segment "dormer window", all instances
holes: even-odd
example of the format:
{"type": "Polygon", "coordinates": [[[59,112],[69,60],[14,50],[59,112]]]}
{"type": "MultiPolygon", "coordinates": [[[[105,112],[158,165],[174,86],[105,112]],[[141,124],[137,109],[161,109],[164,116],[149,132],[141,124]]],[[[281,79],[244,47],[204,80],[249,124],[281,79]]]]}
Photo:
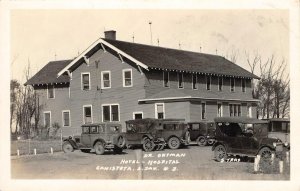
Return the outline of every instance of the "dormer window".
{"type": "Polygon", "coordinates": [[[165,87],[169,87],[169,72],[163,72],[163,86],[165,87]]]}
{"type": "Polygon", "coordinates": [[[183,89],[184,87],[183,77],[183,73],[178,73],[178,87],[179,89],[183,89]]]}
{"type": "Polygon", "coordinates": [[[206,76],[206,88],[207,90],[211,90],[211,76],[206,76]]]}
{"type": "Polygon", "coordinates": [[[48,90],[47,95],[48,93],[48,99],[54,99],[55,98],[55,94],[54,85],[48,85],[48,90]]]}
{"type": "Polygon", "coordinates": [[[234,78],[230,78],[230,91],[233,92],[235,91],[235,79],[234,78]]]}

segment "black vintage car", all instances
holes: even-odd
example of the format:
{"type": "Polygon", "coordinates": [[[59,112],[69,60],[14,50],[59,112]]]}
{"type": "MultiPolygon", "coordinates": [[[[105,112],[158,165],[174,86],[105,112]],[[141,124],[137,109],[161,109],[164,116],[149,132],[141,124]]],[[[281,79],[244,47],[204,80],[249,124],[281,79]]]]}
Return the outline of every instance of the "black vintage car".
{"type": "Polygon", "coordinates": [[[188,124],[188,128],[190,135],[191,142],[192,141],[196,141],[199,146],[201,146],[212,145],[215,141],[215,123],[212,121],[203,121],[199,122],[189,122],[188,124]]]}
{"type": "Polygon", "coordinates": [[[176,149],[180,147],[180,145],[187,145],[190,139],[189,137],[189,133],[186,126],[181,119],[157,119],[147,118],[145,119],[139,119],[126,121],[126,132],[124,135],[126,138],[127,147],[135,146],[137,145],[141,145],[145,151],[151,151],[155,149],[158,150],[162,150],[166,144],[172,149],[176,149]]]}
{"type": "Polygon", "coordinates": [[[121,133],[121,124],[115,123],[96,123],[92,124],[86,124],[82,125],[82,131],[81,135],[70,136],[70,137],[64,140],[63,147],[63,151],[66,153],[71,152],[75,149],[79,149],[83,152],[90,152],[92,149],[96,151],[94,152],[99,155],[103,154],[107,150],[112,150],[117,153],[121,153],[125,145],[125,140],[121,133]]]}
{"type": "Polygon", "coordinates": [[[279,153],[283,151],[284,147],[283,143],[280,139],[272,138],[268,138],[268,121],[265,121],[257,119],[241,117],[219,117],[214,119],[216,126],[216,141],[212,148],[216,161],[220,161],[226,159],[229,155],[240,156],[244,156],[253,157],[259,154],[263,160],[270,160],[272,153],[279,153]]]}

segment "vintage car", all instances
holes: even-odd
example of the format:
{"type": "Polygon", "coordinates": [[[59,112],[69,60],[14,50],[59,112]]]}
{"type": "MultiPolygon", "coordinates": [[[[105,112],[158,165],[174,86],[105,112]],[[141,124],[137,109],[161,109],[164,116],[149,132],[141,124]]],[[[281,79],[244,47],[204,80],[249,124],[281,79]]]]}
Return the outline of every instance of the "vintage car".
{"type": "Polygon", "coordinates": [[[273,119],[268,119],[269,123],[269,131],[268,136],[271,138],[278,138],[283,141],[285,145],[289,145],[290,143],[290,119],[286,118],[271,118],[273,119]]]}
{"type": "Polygon", "coordinates": [[[181,120],[175,119],[154,119],[148,118],[146,119],[138,119],[126,121],[126,132],[124,135],[126,139],[127,147],[135,146],[138,145],[142,145],[144,151],[162,150],[167,143],[170,149],[175,149],[179,148],[181,144],[188,144],[189,140],[189,133],[185,124],[181,120]]]}
{"type": "Polygon", "coordinates": [[[201,146],[212,145],[215,141],[215,123],[212,121],[203,121],[199,122],[189,122],[188,124],[188,128],[190,135],[191,142],[192,141],[196,141],[199,146],[201,146]]]}
{"type": "Polygon", "coordinates": [[[80,149],[83,152],[89,152],[93,149],[97,155],[104,154],[105,150],[112,150],[116,153],[121,153],[125,145],[125,140],[121,133],[121,128],[122,128],[121,124],[115,123],[96,123],[92,124],[86,124],[82,125],[82,131],[81,135],[73,136],[68,137],[70,138],[65,139],[62,148],[65,153],[72,152],[76,149],[80,149]]]}
{"type": "Polygon", "coordinates": [[[216,141],[212,148],[216,161],[220,161],[226,159],[229,155],[238,156],[243,156],[254,157],[259,154],[264,161],[270,160],[273,153],[280,153],[284,150],[284,145],[280,139],[272,138],[268,138],[268,121],[259,120],[259,119],[240,117],[218,117],[214,119],[216,126],[216,141]]]}

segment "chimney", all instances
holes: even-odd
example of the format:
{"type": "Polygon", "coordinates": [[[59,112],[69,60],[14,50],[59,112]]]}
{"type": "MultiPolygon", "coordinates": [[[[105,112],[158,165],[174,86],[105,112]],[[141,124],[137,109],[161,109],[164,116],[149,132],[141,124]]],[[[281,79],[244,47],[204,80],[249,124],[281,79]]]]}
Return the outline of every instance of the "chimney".
{"type": "Polygon", "coordinates": [[[105,36],[105,39],[116,40],[116,31],[112,30],[108,31],[106,31],[104,32],[105,36]]]}

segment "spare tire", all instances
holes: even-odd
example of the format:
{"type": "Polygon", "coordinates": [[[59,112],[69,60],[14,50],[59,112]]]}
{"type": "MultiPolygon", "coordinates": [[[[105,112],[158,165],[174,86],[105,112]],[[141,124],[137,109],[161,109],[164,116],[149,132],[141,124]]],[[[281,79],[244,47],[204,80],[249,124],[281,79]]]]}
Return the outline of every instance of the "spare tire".
{"type": "Polygon", "coordinates": [[[123,148],[124,147],[126,142],[124,137],[121,135],[119,137],[118,135],[117,142],[116,146],[118,146],[116,147],[123,148]]]}

